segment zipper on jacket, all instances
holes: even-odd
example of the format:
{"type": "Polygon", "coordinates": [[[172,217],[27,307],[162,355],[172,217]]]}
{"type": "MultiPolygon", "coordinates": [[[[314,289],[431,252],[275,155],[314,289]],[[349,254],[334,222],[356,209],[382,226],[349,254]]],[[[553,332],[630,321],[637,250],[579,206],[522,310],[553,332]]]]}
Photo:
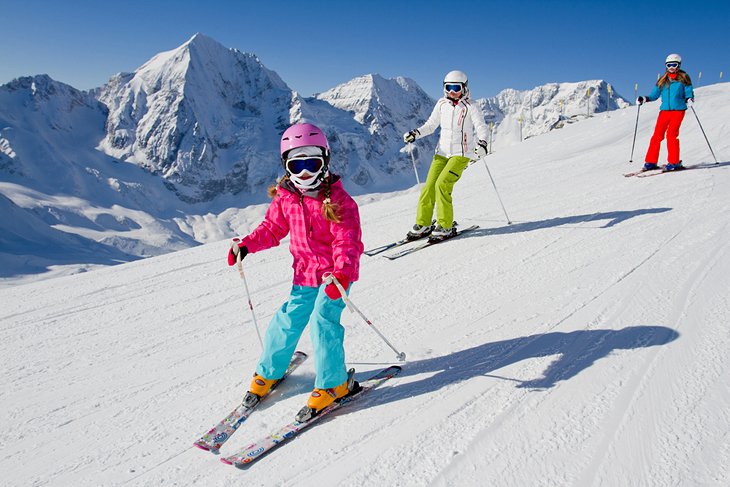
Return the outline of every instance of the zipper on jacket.
{"type": "Polygon", "coordinates": [[[668,87],[668,109],[671,110],[672,108],[671,109],[672,87],[672,81],[674,81],[670,79],[668,87]]]}
{"type": "Polygon", "coordinates": [[[462,121],[461,126],[462,151],[462,156],[466,157],[466,152],[468,148],[467,134],[464,132],[464,127],[466,123],[466,118],[468,114],[468,108],[464,102],[464,108],[462,121]]]}

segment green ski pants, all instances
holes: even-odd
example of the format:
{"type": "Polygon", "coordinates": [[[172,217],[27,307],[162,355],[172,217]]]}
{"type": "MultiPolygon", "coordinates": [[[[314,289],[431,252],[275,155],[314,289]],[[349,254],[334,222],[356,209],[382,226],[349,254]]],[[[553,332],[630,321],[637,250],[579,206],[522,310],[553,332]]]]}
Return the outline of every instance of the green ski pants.
{"type": "Polygon", "coordinates": [[[428,173],[427,178],[421,192],[418,204],[416,223],[423,226],[431,225],[434,207],[436,204],[437,223],[445,228],[451,228],[453,224],[453,215],[452,194],[453,188],[470,162],[469,158],[461,156],[455,156],[448,158],[437,154],[434,157],[428,173]]]}

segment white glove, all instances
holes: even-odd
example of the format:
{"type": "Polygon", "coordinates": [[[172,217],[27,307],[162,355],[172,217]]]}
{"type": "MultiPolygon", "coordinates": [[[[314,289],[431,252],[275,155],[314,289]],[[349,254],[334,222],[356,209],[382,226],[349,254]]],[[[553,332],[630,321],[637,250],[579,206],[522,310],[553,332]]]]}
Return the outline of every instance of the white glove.
{"type": "Polygon", "coordinates": [[[481,158],[487,155],[488,155],[488,146],[487,142],[483,140],[479,140],[474,150],[478,158],[481,158]]]}

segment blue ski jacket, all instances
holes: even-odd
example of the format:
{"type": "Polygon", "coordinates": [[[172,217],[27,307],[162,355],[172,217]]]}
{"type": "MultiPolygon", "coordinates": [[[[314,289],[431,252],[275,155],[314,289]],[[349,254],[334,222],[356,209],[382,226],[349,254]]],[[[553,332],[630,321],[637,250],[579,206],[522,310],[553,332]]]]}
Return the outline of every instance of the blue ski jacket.
{"type": "Polygon", "coordinates": [[[647,101],[653,101],[661,97],[662,102],[659,110],[687,110],[687,105],[686,100],[690,98],[694,98],[694,94],[692,85],[685,85],[677,80],[671,80],[661,88],[659,86],[655,86],[651,93],[647,97],[647,101]]]}

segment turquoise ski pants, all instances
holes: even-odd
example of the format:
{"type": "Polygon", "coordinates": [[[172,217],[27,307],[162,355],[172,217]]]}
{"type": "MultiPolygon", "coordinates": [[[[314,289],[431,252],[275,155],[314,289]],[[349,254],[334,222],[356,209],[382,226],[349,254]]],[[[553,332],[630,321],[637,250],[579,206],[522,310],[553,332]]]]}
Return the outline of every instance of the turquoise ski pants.
{"type": "Polygon", "coordinates": [[[455,156],[449,158],[436,154],[434,157],[428,173],[426,181],[422,188],[418,204],[416,223],[423,226],[431,225],[434,207],[436,206],[437,223],[444,228],[451,228],[453,224],[453,213],[452,194],[453,188],[470,162],[469,157],[455,156]]]}
{"type": "Polygon", "coordinates": [[[255,373],[267,379],[278,379],[284,375],[305,327],[309,324],[311,340],[314,352],[314,365],[316,374],[315,387],[324,389],[336,387],[347,380],[344,349],[344,328],[339,321],[346,304],[342,299],[332,300],[324,293],[325,285],[314,287],[293,285],[289,298],[274,315],[265,334],[263,351],[255,373]]]}

